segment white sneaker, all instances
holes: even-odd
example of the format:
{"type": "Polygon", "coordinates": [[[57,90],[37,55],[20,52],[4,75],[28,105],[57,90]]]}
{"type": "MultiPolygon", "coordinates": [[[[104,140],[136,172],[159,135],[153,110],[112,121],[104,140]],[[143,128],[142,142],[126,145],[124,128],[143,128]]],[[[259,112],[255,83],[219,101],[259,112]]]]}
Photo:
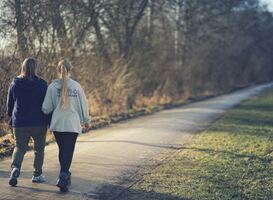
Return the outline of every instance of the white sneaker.
{"type": "Polygon", "coordinates": [[[20,170],[19,169],[15,167],[16,168],[13,168],[11,172],[9,181],[9,185],[14,186],[18,185],[17,184],[17,178],[18,178],[20,174],[20,170]]]}
{"type": "Polygon", "coordinates": [[[39,176],[33,176],[32,178],[32,182],[35,183],[41,183],[45,182],[45,176],[41,175],[39,176]]]}

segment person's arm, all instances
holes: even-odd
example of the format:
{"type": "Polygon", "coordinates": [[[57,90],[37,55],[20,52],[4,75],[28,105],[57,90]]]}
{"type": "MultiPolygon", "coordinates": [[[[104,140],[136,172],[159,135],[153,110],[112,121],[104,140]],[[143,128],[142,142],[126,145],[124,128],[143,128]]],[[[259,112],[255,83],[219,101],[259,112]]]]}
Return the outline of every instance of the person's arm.
{"type": "Polygon", "coordinates": [[[44,81],[42,88],[42,97],[44,100],[47,90],[48,86],[46,81],[44,81]]]}
{"type": "Polygon", "coordinates": [[[54,109],[53,101],[52,98],[53,98],[52,95],[52,87],[49,86],[47,89],[46,93],[42,106],[42,110],[44,113],[45,114],[50,114],[54,109]]]}
{"type": "Polygon", "coordinates": [[[15,100],[14,97],[14,86],[15,85],[11,84],[8,90],[7,101],[7,114],[11,119],[14,107],[15,100]]]}
{"type": "MultiPolygon", "coordinates": [[[[43,83],[42,92],[42,98],[44,102],[44,100],[47,92],[48,86],[46,80],[44,84],[43,83]]],[[[50,125],[52,116],[52,112],[48,114],[45,114],[46,118],[46,122],[49,127],[50,125]]]]}
{"type": "Polygon", "coordinates": [[[79,92],[80,106],[81,110],[80,112],[82,123],[84,123],[85,127],[86,128],[88,129],[90,125],[91,120],[91,116],[89,114],[88,102],[85,94],[82,88],[80,86],[79,92]]]}

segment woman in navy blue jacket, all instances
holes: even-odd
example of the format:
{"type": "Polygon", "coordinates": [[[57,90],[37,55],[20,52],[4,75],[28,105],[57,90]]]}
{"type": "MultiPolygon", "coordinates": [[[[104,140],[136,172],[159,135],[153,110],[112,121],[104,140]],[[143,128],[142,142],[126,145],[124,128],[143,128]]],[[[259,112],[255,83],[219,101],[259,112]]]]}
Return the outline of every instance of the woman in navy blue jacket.
{"type": "Polygon", "coordinates": [[[36,182],[40,183],[45,181],[45,178],[42,174],[42,169],[44,157],[45,139],[46,139],[47,125],[46,117],[41,110],[43,101],[46,93],[47,87],[46,81],[36,75],[37,64],[35,59],[31,58],[26,58],[22,64],[21,69],[21,74],[13,80],[8,91],[7,102],[7,111],[16,141],[16,145],[13,152],[11,168],[12,168],[9,183],[12,187],[17,184],[17,179],[20,174],[21,165],[26,151],[28,147],[29,140],[32,138],[34,142],[34,170],[32,180],[32,182],[36,182]]]}

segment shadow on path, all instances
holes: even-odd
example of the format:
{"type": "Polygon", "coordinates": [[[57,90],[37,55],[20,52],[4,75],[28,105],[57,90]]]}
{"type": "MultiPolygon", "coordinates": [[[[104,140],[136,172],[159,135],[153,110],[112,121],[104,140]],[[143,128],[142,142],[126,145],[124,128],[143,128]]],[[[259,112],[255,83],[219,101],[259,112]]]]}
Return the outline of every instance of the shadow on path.
{"type": "Polygon", "coordinates": [[[178,197],[174,195],[168,194],[158,193],[153,191],[149,192],[141,190],[137,190],[129,188],[129,189],[116,185],[105,185],[99,190],[98,195],[99,195],[98,199],[101,200],[188,200],[190,199],[178,197]]]}
{"type": "Polygon", "coordinates": [[[101,140],[99,141],[77,141],[77,143],[127,143],[131,144],[147,146],[152,147],[168,149],[172,149],[176,150],[180,149],[180,148],[178,144],[162,144],[162,145],[150,143],[146,143],[134,141],[126,140],[101,140]]]}

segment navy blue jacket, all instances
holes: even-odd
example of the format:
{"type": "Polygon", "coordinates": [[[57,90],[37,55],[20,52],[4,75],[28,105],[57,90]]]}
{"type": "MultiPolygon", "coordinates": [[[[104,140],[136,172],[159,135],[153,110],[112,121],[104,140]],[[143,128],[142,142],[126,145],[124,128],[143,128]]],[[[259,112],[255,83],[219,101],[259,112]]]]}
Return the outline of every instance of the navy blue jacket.
{"type": "Polygon", "coordinates": [[[11,120],[10,125],[13,127],[20,127],[41,126],[47,126],[47,120],[46,115],[44,115],[41,109],[44,98],[46,93],[47,87],[47,82],[41,78],[36,76],[33,80],[22,78],[15,78],[12,82],[9,89],[7,99],[7,113],[11,120]]]}

